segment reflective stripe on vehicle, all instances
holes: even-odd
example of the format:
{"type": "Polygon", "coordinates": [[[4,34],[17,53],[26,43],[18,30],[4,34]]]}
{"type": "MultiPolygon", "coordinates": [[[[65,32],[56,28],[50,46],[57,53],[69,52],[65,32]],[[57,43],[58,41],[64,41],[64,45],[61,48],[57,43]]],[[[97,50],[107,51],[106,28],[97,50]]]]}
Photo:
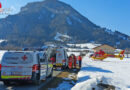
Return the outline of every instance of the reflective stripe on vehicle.
{"type": "Polygon", "coordinates": [[[6,76],[2,75],[1,78],[4,79],[31,79],[31,75],[21,76],[6,76]]]}
{"type": "Polygon", "coordinates": [[[56,66],[62,66],[62,64],[60,63],[56,63],[56,66]]]}
{"type": "Polygon", "coordinates": [[[15,66],[1,66],[4,67],[17,67],[15,66]]]}
{"type": "Polygon", "coordinates": [[[32,66],[27,67],[23,66],[0,66],[3,67],[13,67],[24,68],[32,68],[32,66]]]}

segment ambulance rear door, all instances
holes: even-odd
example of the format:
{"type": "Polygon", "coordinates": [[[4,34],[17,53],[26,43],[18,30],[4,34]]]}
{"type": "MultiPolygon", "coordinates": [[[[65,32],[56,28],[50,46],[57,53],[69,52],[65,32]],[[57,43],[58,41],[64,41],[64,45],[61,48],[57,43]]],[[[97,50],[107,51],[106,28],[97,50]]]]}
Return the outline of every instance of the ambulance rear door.
{"type": "Polygon", "coordinates": [[[1,66],[2,64],[1,71],[1,79],[31,79],[32,73],[33,57],[33,55],[31,53],[27,52],[6,52],[3,57],[2,59],[1,66]]]}
{"type": "Polygon", "coordinates": [[[64,50],[62,49],[57,49],[56,52],[56,64],[60,64],[65,65],[65,61],[64,50]]]}
{"type": "Polygon", "coordinates": [[[40,63],[40,80],[45,79],[47,75],[47,71],[48,73],[47,69],[48,71],[47,67],[48,69],[48,64],[46,58],[45,53],[39,53],[38,56],[40,63]]]}

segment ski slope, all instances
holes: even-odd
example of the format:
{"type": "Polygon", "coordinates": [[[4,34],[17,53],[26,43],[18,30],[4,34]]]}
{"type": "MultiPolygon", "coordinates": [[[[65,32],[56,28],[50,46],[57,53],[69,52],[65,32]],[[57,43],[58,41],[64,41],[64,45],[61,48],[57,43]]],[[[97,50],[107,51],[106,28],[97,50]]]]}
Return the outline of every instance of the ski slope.
{"type": "Polygon", "coordinates": [[[98,90],[97,84],[101,81],[105,84],[114,85],[116,88],[116,90],[130,90],[130,58],[124,58],[124,60],[120,60],[116,58],[108,58],[103,61],[93,61],[87,56],[86,55],[83,59],[82,63],[82,67],[78,74],[78,81],[76,85],[71,89],[74,90],[92,90],[93,87],[97,89],[98,90]]]}

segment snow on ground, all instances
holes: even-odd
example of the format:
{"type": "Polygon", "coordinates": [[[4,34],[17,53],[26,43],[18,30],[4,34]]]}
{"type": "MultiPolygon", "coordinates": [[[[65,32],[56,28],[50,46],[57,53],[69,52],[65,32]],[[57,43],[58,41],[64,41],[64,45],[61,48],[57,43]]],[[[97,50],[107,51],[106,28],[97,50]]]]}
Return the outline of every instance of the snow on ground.
{"type": "Polygon", "coordinates": [[[82,67],[78,74],[78,81],[76,85],[71,89],[74,90],[91,90],[93,86],[94,87],[98,89],[97,87],[97,83],[100,83],[100,81],[103,81],[104,84],[114,85],[116,88],[116,90],[130,90],[130,58],[124,58],[124,60],[122,60],[115,58],[108,58],[103,61],[93,61],[89,58],[87,57],[89,56],[87,56],[83,58],[82,67]]]}
{"type": "Polygon", "coordinates": [[[57,88],[51,89],[49,90],[70,90],[73,86],[73,85],[66,81],[63,81],[57,88]]]}
{"type": "Polygon", "coordinates": [[[82,48],[86,47],[90,49],[94,48],[101,45],[102,44],[97,44],[89,43],[85,43],[83,44],[68,44],[66,45],[72,46],[81,47],[82,48]]]}
{"type": "Polygon", "coordinates": [[[67,48],[67,50],[72,51],[78,52],[81,51],[90,50],[88,49],[83,49],[71,48],[67,48]]]}

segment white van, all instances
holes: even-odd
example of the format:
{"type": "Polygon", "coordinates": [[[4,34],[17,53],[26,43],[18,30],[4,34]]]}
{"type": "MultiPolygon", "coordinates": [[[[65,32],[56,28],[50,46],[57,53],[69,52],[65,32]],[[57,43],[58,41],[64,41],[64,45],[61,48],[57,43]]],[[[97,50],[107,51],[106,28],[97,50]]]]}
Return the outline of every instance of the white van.
{"type": "Polygon", "coordinates": [[[50,48],[46,51],[49,51],[47,52],[50,58],[53,56],[55,56],[56,60],[56,63],[55,61],[54,66],[58,67],[65,68],[68,66],[68,58],[66,50],[63,48],[58,48],[60,47],[56,48],[50,48]]]}
{"type": "Polygon", "coordinates": [[[53,72],[53,65],[48,60],[45,52],[41,51],[9,51],[5,53],[2,59],[1,63],[0,80],[4,82],[4,84],[9,84],[11,82],[26,81],[24,80],[29,81],[31,81],[35,83],[36,84],[40,84],[41,80],[46,79],[46,77],[52,76],[53,72]]]}

